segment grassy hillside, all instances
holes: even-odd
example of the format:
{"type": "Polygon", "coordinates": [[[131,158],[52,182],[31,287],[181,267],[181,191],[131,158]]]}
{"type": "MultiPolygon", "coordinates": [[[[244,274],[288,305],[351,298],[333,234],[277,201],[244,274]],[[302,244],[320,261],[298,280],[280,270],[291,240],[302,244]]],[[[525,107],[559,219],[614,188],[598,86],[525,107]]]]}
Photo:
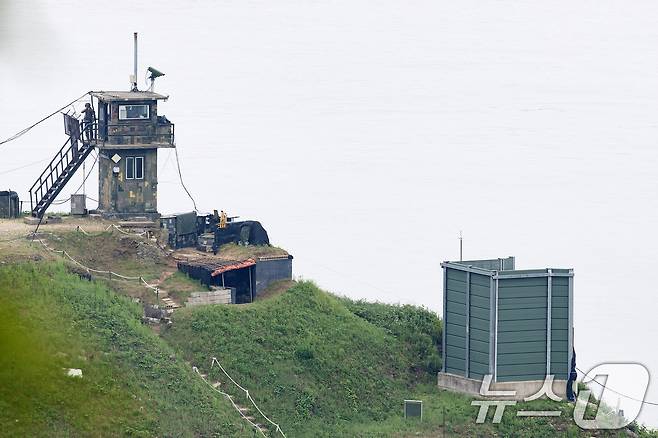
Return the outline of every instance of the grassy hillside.
{"type": "MultiPolygon", "coordinates": [[[[440,368],[441,322],[435,314],[423,308],[354,301],[324,292],[311,283],[281,282],[253,304],[235,306],[219,305],[177,310],[173,325],[158,333],[140,323],[141,307],[124,295],[141,296],[151,293],[137,284],[101,278],[89,282],[70,272],[76,268],[50,253],[45,253],[39,244],[18,240],[0,250],[0,436],[36,436],[255,437],[256,433],[227,402],[191,371],[192,363],[223,383],[222,389],[234,395],[239,404],[248,405],[242,394],[215,368],[210,368],[211,358],[216,356],[231,375],[248,389],[265,413],[281,425],[288,437],[434,437],[449,436],[485,437],[628,436],[623,432],[583,432],[572,423],[572,404],[539,401],[507,409],[501,425],[491,425],[491,411],[485,424],[475,425],[477,407],[471,406],[471,398],[436,389],[436,373],[440,368]],[[424,421],[403,420],[403,399],[419,399],[424,401],[424,421]],[[543,410],[560,409],[560,418],[517,418],[518,409],[543,410]],[[82,379],[65,376],[65,368],[82,368],[82,379]]],[[[89,265],[164,279],[161,286],[180,301],[202,286],[179,273],[170,276],[171,268],[162,254],[132,238],[102,232],[89,237],[72,231],[49,234],[49,245],[66,250],[89,265]]],[[[636,428],[638,436],[658,436],[636,428]]]]}
{"type": "MultiPolygon", "coordinates": [[[[182,310],[175,314],[174,323],[162,336],[183,356],[209,371],[211,357],[216,356],[237,382],[246,387],[268,415],[281,425],[289,437],[335,437],[442,436],[444,420],[447,436],[616,436],[616,433],[586,433],[579,431],[571,419],[572,404],[537,401],[520,407],[527,409],[561,409],[561,418],[520,419],[515,416],[516,409],[508,408],[502,424],[495,427],[489,424],[475,425],[477,408],[470,405],[470,398],[438,390],[435,385],[436,371],[440,366],[437,349],[441,334],[440,320],[431,312],[412,306],[395,306],[352,301],[327,294],[306,281],[276,297],[244,306],[214,306],[182,310]],[[425,403],[424,422],[406,421],[401,417],[403,399],[422,399],[425,403]]],[[[240,393],[214,368],[210,375],[236,396],[240,393]]]]}
{"type": "Polygon", "coordinates": [[[162,340],[139,322],[141,311],[137,305],[95,283],[80,280],[78,276],[69,274],[62,264],[21,264],[0,267],[0,436],[249,436],[246,428],[233,413],[227,403],[216,398],[162,340]],[[65,376],[64,368],[81,368],[83,373],[82,379],[65,376]]]}

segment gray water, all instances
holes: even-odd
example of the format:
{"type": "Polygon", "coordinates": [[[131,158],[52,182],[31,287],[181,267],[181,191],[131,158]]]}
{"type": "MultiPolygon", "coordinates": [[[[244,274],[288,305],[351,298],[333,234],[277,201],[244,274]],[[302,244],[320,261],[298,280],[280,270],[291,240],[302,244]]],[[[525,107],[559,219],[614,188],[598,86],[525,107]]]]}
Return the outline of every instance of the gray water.
{"type": "MultiPolygon", "coordinates": [[[[580,368],[587,369],[604,360],[642,362],[658,375],[655,275],[658,258],[658,234],[655,230],[658,151],[658,3],[646,1],[521,2],[503,1],[253,1],[119,2],[91,7],[88,2],[0,1],[0,138],[6,137],[90,89],[129,89],[128,76],[132,71],[132,31],[140,31],[140,77],[150,64],[167,73],[156,82],[156,90],[172,97],[158,109],[174,122],[184,178],[201,210],[224,209],[232,215],[262,220],[274,242],[294,254],[295,274],[332,291],[355,298],[417,304],[441,311],[441,261],[458,259],[458,232],[463,229],[465,258],[516,256],[518,268],[571,267],[575,269],[575,342],[580,368]]],[[[0,189],[13,188],[25,198],[31,184],[65,138],[59,116],[0,149],[0,189]],[[10,173],[2,173],[39,160],[45,161],[10,173]]],[[[167,150],[160,154],[159,211],[189,211],[193,207],[178,183],[174,157],[167,150]]],[[[658,409],[644,408],[642,420],[658,427],[658,409]]],[[[650,387],[648,399],[658,402],[658,388],[650,387]]],[[[65,190],[75,190],[82,178],[78,174],[65,190]]],[[[92,198],[98,191],[93,181],[85,187],[92,198]]]]}

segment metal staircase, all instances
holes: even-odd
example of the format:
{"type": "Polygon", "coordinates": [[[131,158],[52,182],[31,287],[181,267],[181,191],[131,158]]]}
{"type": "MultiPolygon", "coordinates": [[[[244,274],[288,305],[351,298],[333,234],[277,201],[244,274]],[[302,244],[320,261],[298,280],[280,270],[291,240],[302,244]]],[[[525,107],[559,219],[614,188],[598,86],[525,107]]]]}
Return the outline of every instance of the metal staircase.
{"type": "Polygon", "coordinates": [[[94,147],[93,143],[88,141],[83,143],[81,147],[78,147],[78,143],[75,137],[70,137],[55,156],[30,189],[31,214],[34,217],[42,218],[48,208],[90,153],[94,147]]]}

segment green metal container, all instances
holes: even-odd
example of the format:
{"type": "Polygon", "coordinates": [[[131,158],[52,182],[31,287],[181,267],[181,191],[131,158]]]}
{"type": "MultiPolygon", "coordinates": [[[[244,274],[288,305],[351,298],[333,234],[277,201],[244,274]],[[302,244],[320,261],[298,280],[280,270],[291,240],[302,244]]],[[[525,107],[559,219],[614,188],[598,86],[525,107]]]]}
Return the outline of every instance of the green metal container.
{"type": "Polygon", "coordinates": [[[514,270],[514,257],[504,259],[480,260],[441,263],[444,273],[443,317],[444,321],[443,346],[443,372],[475,379],[482,379],[484,375],[491,374],[493,382],[542,380],[548,375],[554,375],[555,380],[568,380],[573,350],[573,269],[514,270]]]}

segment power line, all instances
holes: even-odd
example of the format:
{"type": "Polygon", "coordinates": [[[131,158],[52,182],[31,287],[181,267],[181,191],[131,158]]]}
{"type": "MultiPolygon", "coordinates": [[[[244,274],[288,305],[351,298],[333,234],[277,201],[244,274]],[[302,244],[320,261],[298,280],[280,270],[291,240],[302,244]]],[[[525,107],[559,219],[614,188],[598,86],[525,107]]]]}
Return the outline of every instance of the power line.
{"type": "MultiPolygon", "coordinates": [[[[640,403],[649,405],[658,406],[658,403],[648,401],[640,400],[617,391],[601,383],[594,379],[591,381],[595,382],[603,388],[623,397],[640,403]]],[[[582,373],[583,374],[583,378],[588,376],[588,374],[576,367],[576,369],[582,373]]]]}
{"type": "Polygon", "coordinates": [[[26,133],[30,131],[30,130],[51,117],[65,109],[69,106],[77,102],[84,97],[90,93],[88,91],[81,96],[70,102],[31,125],[27,127],[6,139],[0,142],[0,146],[1,146],[20,137],[26,133]]]}
{"type": "Polygon", "coordinates": [[[19,170],[38,164],[42,163],[49,160],[51,158],[48,158],[30,163],[14,168],[0,172],[0,175],[2,175],[10,173],[19,170]]]}
{"type": "Polygon", "coordinates": [[[180,180],[180,182],[183,188],[189,197],[191,199],[194,206],[195,211],[198,211],[198,209],[195,201],[190,193],[186,187],[183,181],[179,160],[178,153],[178,148],[174,147],[175,154],[178,172],[180,180]]]}

